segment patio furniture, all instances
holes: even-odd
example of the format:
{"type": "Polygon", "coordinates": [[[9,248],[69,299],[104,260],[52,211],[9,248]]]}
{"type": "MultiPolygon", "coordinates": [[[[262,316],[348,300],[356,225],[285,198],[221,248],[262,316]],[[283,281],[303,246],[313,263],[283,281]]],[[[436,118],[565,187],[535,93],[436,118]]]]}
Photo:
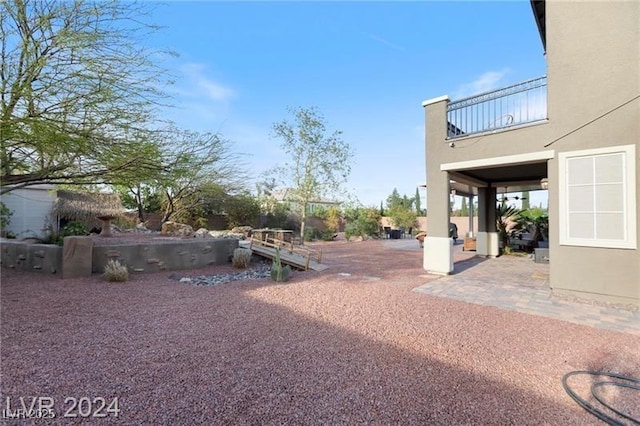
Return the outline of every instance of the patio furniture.
{"type": "Polygon", "coordinates": [[[463,246],[462,250],[465,251],[476,251],[477,249],[476,238],[474,237],[465,237],[463,242],[463,246]]]}
{"type": "Polygon", "coordinates": [[[449,237],[453,239],[454,241],[454,245],[457,241],[458,237],[458,232],[457,225],[454,223],[450,222],[449,225],[449,237]]]}

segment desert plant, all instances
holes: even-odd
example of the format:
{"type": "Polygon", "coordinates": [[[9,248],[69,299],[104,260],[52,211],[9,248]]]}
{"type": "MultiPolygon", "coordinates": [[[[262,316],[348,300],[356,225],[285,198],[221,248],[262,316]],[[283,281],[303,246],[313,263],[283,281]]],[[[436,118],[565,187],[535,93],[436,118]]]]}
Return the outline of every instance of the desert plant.
{"type": "Polygon", "coordinates": [[[128,270],[126,266],[121,264],[118,260],[110,260],[105,266],[103,275],[106,280],[110,282],[125,282],[128,280],[129,274],[128,270]]]}
{"type": "Polygon", "coordinates": [[[13,214],[13,212],[1,202],[0,203],[0,234],[4,236],[7,234],[6,228],[10,223],[10,219],[13,214]]]}
{"type": "MultiPolygon", "coordinates": [[[[313,241],[321,239],[326,240],[324,237],[325,231],[323,231],[315,227],[313,227],[308,225],[305,227],[304,236],[304,241],[307,242],[313,241]]],[[[334,233],[330,231],[329,231],[332,235],[334,233]]]]}
{"type": "Polygon", "coordinates": [[[233,253],[232,263],[233,267],[240,269],[245,269],[249,267],[251,259],[252,254],[251,250],[244,248],[236,248],[233,253]]]}
{"type": "Polygon", "coordinates": [[[532,239],[535,241],[543,240],[548,238],[548,230],[549,220],[547,211],[540,208],[532,208],[521,211],[517,221],[519,227],[532,233],[533,235],[532,239]]]}
{"type": "Polygon", "coordinates": [[[276,252],[272,262],[271,275],[271,280],[278,282],[285,282],[289,279],[289,275],[291,271],[291,267],[288,265],[283,266],[281,262],[280,255],[280,249],[277,247],[276,252]]]}
{"type": "Polygon", "coordinates": [[[510,206],[503,202],[496,206],[496,224],[499,238],[503,248],[508,247],[510,237],[521,228],[517,223],[521,213],[521,211],[514,206],[510,206]]]}
{"type": "Polygon", "coordinates": [[[326,216],[324,219],[324,223],[327,229],[333,233],[339,232],[341,218],[341,214],[340,210],[335,207],[331,207],[326,210],[326,216]]]}

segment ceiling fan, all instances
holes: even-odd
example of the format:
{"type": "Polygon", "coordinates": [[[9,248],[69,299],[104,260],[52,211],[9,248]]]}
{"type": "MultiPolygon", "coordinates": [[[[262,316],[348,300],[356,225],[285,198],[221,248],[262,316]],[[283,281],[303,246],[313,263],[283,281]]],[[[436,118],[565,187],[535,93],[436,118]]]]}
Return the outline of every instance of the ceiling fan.
{"type": "Polygon", "coordinates": [[[506,202],[511,201],[526,200],[529,198],[527,197],[514,196],[512,197],[506,197],[503,193],[502,198],[503,199],[499,199],[496,201],[506,202]]]}

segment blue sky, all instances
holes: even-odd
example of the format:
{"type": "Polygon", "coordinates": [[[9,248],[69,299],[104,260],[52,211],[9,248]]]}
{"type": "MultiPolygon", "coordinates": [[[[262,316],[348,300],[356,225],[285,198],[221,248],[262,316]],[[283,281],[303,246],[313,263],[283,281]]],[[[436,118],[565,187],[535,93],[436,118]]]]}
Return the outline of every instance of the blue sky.
{"type": "Polygon", "coordinates": [[[543,50],[529,1],[477,2],[190,2],[176,1],[158,5],[149,20],[165,27],[148,42],[152,45],[171,49],[180,55],[163,63],[174,75],[175,83],[171,90],[175,107],[165,113],[180,126],[195,130],[220,132],[224,137],[233,141],[235,151],[250,154],[246,159],[248,169],[256,181],[262,172],[283,161],[279,140],[272,136],[272,124],[289,117],[287,107],[317,107],[323,114],[329,129],[343,131],[342,139],[351,145],[356,153],[347,190],[363,204],[378,206],[396,187],[401,194],[412,196],[418,183],[425,181],[424,116],[421,101],[446,94],[455,99],[546,74],[543,50]]]}

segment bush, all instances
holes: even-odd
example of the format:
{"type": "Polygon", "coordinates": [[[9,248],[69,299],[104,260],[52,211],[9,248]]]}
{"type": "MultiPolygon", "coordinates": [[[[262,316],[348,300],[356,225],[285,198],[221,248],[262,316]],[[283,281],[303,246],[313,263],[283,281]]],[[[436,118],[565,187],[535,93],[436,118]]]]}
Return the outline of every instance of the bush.
{"type": "Polygon", "coordinates": [[[336,232],[330,229],[328,229],[321,232],[320,239],[324,241],[333,241],[336,235],[336,232]]]}
{"type": "Polygon", "coordinates": [[[358,223],[350,223],[345,226],[345,238],[348,240],[350,237],[355,236],[360,236],[360,230],[357,224],[358,223]]]}
{"type": "Polygon", "coordinates": [[[379,221],[380,219],[379,210],[376,208],[367,207],[369,208],[359,208],[355,214],[352,213],[353,221],[346,225],[345,230],[345,236],[348,240],[352,236],[369,236],[378,235],[380,228],[379,221]]]}
{"type": "Polygon", "coordinates": [[[0,203],[0,234],[4,236],[5,235],[7,234],[6,228],[10,223],[13,212],[1,202],[0,203]]]}
{"type": "Polygon", "coordinates": [[[260,206],[256,198],[247,194],[239,194],[227,198],[224,203],[224,209],[227,214],[228,224],[229,228],[246,225],[255,226],[258,222],[260,214],[260,206]]]}
{"type": "Polygon", "coordinates": [[[129,275],[127,267],[116,260],[110,260],[105,266],[103,275],[106,280],[110,282],[127,282],[129,275]]]}
{"type": "Polygon", "coordinates": [[[251,259],[252,254],[251,250],[243,248],[236,248],[233,253],[232,263],[233,267],[240,269],[245,269],[249,267],[251,259]]]}
{"type": "Polygon", "coordinates": [[[266,214],[264,226],[268,228],[287,229],[292,229],[289,218],[290,214],[290,211],[287,205],[281,204],[276,204],[271,211],[266,214]]]}
{"type": "Polygon", "coordinates": [[[341,211],[334,207],[330,207],[327,211],[324,219],[324,223],[328,230],[330,230],[334,233],[338,232],[340,227],[341,217],[341,211]]]}
{"type": "Polygon", "coordinates": [[[311,226],[305,226],[304,235],[304,241],[308,242],[311,241],[318,239],[319,235],[319,231],[315,228],[311,226]]]}
{"type": "Polygon", "coordinates": [[[55,244],[61,246],[63,245],[64,238],[70,236],[84,236],[89,235],[89,231],[86,226],[82,222],[78,221],[72,221],[65,225],[60,232],[50,232],[49,234],[43,241],[44,244],[55,244]]]}

